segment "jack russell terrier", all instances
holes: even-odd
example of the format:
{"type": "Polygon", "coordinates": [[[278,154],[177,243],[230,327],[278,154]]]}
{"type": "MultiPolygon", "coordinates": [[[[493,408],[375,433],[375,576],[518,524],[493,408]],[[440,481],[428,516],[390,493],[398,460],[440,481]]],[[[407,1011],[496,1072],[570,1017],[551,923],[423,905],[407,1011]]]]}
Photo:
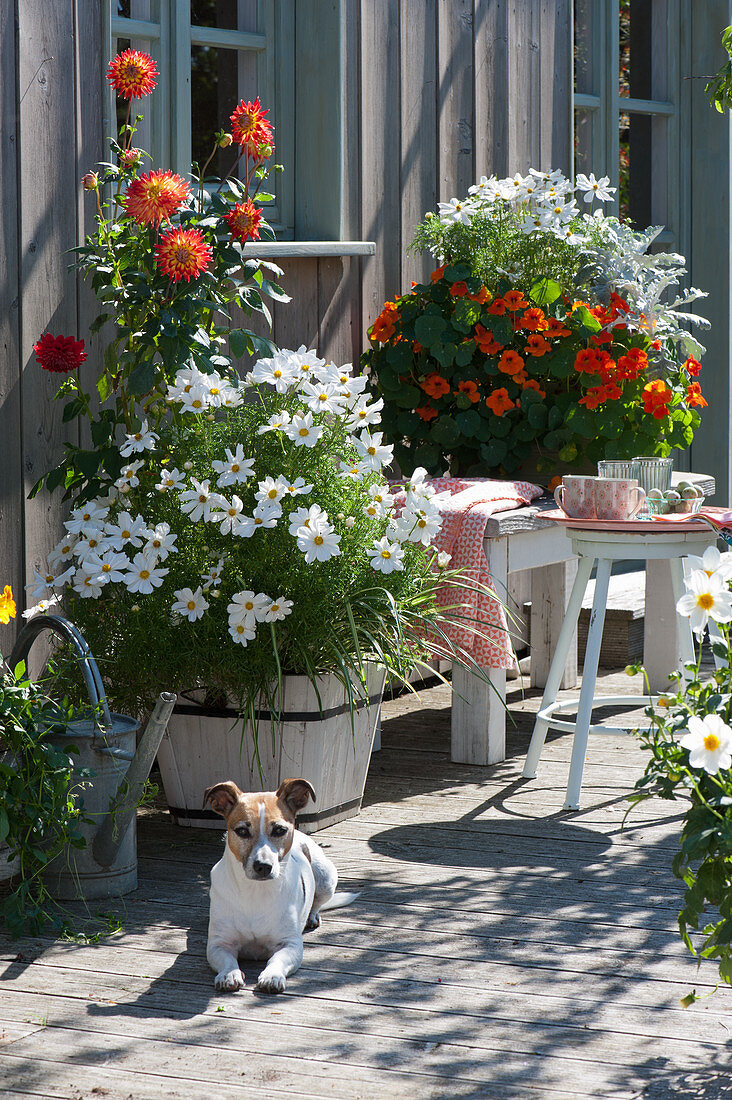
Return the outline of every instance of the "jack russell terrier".
{"type": "Polygon", "coordinates": [[[225,992],[245,988],[245,978],[239,967],[238,956],[268,960],[254,987],[261,992],[278,993],[285,990],[287,977],[300,967],[303,955],[303,934],[320,926],[319,911],[348,905],[359,895],[335,892],[338,871],[315,842],[294,827],[296,815],[316,793],[305,779],[285,779],[276,792],[243,793],[233,781],[221,782],[206,790],[203,802],[225,818],[227,831],[223,858],[212,868],[207,959],[215,973],[215,989],[225,992]]]}

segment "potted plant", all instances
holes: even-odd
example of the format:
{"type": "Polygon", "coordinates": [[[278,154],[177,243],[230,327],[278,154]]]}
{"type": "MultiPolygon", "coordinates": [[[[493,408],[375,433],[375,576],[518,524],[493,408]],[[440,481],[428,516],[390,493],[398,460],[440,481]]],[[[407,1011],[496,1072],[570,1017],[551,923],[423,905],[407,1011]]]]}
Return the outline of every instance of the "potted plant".
{"type": "Polygon", "coordinates": [[[688,446],[699,423],[698,409],[707,404],[697,380],[703,349],[687,326],[707,323],[685,308],[702,295],[699,290],[676,291],[685,271],[682,257],[649,251],[660,228],[639,232],[593,207],[612,195],[608,180],[578,174],[576,188],[558,172],[544,173],[531,169],[525,177],[481,179],[465,200],[443,203],[417,227],[413,247],[428,250],[440,263],[429,280],[386,304],[369,331],[371,347],[362,357],[375,393],[384,400],[383,426],[403,471],[420,464],[432,472],[530,476],[611,458],[669,454],[673,448],[688,446]]]}
{"type": "MultiPolygon", "coordinates": [[[[685,884],[684,902],[678,916],[681,939],[693,954],[716,961],[720,979],[732,985],[732,645],[730,625],[732,618],[732,553],[721,554],[713,546],[691,564],[696,567],[686,576],[686,592],[677,605],[679,613],[688,617],[700,641],[697,666],[689,666],[675,696],[662,697],[646,711],[650,722],[649,729],[638,731],[641,743],[650,755],[643,777],[637,783],[631,800],[634,804],[655,796],[681,803],[685,810],[678,851],[672,862],[673,873],[685,884]],[[701,639],[710,620],[714,623],[716,638],[710,639],[717,666],[713,676],[704,679],[701,669],[701,639]]],[[[698,998],[691,992],[682,1003],[689,1004],[698,998]]]]}

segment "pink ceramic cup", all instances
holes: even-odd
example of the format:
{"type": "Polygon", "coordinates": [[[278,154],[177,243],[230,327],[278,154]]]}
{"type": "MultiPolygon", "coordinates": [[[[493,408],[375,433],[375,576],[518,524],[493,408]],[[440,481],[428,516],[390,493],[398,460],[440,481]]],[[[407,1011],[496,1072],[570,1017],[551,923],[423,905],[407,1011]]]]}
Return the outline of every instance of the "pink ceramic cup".
{"type": "Polygon", "coordinates": [[[564,475],[561,484],[554,491],[555,501],[569,518],[592,519],[596,518],[595,503],[595,484],[596,478],[584,475],[564,475]]]}
{"type": "Polygon", "coordinates": [[[637,479],[623,478],[611,478],[597,477],[595,484],[595,505],[597,518],[601,520],[618,521],[631,519],[638,513],[645,499],[645,491],[638,486],[637,479]]]}

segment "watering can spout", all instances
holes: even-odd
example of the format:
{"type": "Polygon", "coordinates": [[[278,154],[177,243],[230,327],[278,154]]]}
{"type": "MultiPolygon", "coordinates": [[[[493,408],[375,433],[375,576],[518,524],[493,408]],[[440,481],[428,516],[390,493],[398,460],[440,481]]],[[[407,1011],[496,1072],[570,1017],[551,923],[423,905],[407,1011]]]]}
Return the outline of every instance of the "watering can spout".
{"type": "MultiPolygon", "coordinates": [[[[164,692],[159,696],[141,739],[127,771],[120,783],[111,807],[98,830],[92,845],[92,853],[95,861],[103,868],[111,867],[131,819],[136,812],[140,797],[176,701],[176,694],[164,692]]],[[[119,755],[117,750],[101,750],[119,755]]],[[[121,754],[127,759],[127,754],[121,754]]]]}

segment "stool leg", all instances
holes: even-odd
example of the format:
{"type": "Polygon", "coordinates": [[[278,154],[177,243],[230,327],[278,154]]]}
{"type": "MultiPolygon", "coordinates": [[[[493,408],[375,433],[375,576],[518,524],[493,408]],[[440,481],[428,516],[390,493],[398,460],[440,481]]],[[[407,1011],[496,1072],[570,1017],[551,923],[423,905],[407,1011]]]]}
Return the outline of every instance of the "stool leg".
{"type": "MultiPolygon", "coordinates": [[[[541,709],[555,701],[564,673],[567,658],[578,620],[583,598],[592,569],[594,559],[589,556],[580,556],[577,572],[546,683],[543,695],[541,709]]],[[[534,728],[523,771],[524,778],[535,778],[538,764],[550,722],[537,718],[534,728]]]]}
{"type": "MultiPolygon", "coordinates": [[[[690,619],[677,614],[678,652],[681,664],[682,684],[690,680],[689,674],[686,668],[687,663],[696,663],[696,658],[694,642],[690,619]]],[[[669,563],[671,574],[671,579],[674,602],[675,605],[685,592],[683,562],[682,558],[672,558],[669,563]]]]}
{"type": "Polygon", "coordinates": [[[579,809],[579,800],[594,699],[595,686],[601,646],[612,561],[608,559],[599,559],[597,568],[595,590],[582,673],[582,682],[576,720],[566,798],[564,809],[579,809]]]}

